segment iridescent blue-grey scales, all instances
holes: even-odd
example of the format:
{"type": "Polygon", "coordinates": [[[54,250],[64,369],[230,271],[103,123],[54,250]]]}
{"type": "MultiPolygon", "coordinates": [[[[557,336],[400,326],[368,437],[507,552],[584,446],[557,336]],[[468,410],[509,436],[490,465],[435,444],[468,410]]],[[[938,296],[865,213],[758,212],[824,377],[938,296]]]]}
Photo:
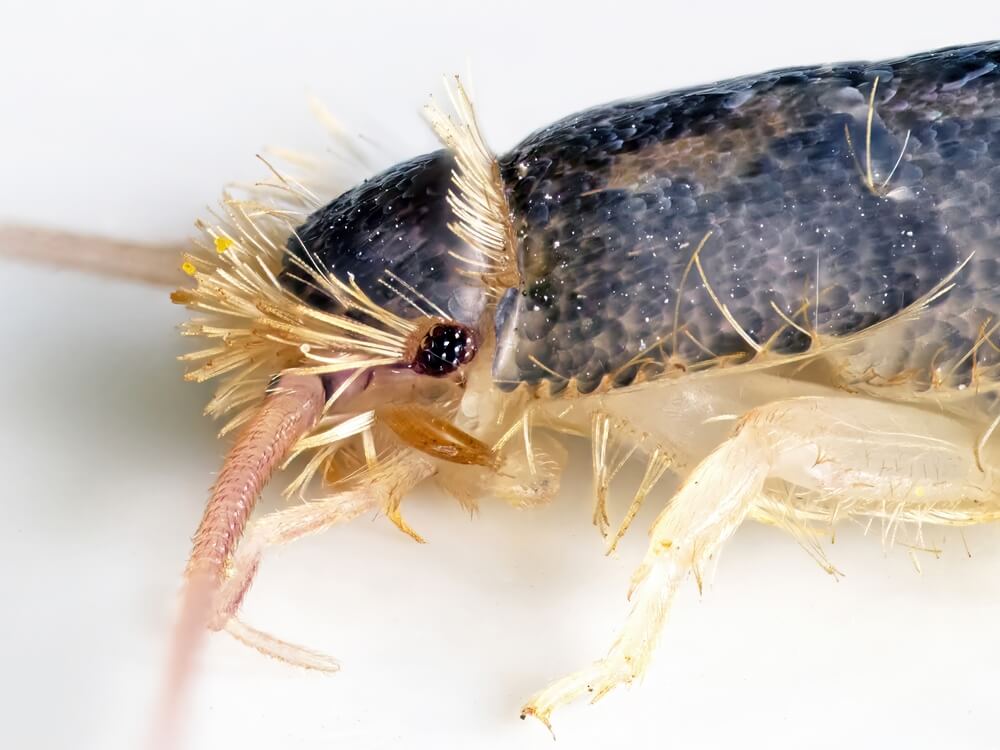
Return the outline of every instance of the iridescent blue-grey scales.
{"type": "Polygon", "coordinates": [[[536,132],[501,160],[508,199],[516,226],[524,284],[504,298],[499,310],[501,348],[494,372],[501,386],[550,380],[557,387],[573,377],[585,392],[611,377],[617,385],[632,382],[641,368],[654,375],[670,360],[689,365],[733,354],[754,355],[752,342],[778,353],[795,353],[810,346],[809,330],[824,335],[852,334],[891,317],[930,291],[975,250],[956,287],[899,349],[895,370],[956,358],[973,346],[983,322],[1000,311],[1000,44],[992,43],[876,63],[857,63],[779,71],[587,110],[536,132]],[[695,250],[706,236],[698,258],[705,277],[695,267],[681,283],[695,250]],[[746,337],[724,318],[723,303],[746,337]],[[804,330],[787,325],[772,303],[804,330]]]}
{"type": "MultiPolygon", "coordinates": [[[[931,291],[975,253],[956,278],[957,285],[899,339],[893,352],[879,352],[878,375],[889,379],[911,369],[929,373],[935,363],[952,364],[952,385],[966,379],[974,364],[995,364],[997,349],[988,345],[966,358],[1000,308],[1000,43],[931,52],[899,60],[783,70],[599,107],[564,119],[533,134],[498,161],[516,241],[521,284],[502,293],[495,311],[497,342],[493,376],[501,388],[548,383],[552,391],[620,386],[673,369],[690,369],[726,358],[749,359],[758,350],[791,355],[809,348],[812,336],[845,336],[891,318],[931,291]]],[[[445,199],[453,159],[441,151],[400,165],[344,195],[311,217],[288,246],[300,256],[307,250],[337,273],[352,272],[367,293],[399,315],[407,304],[383,282],[386,268],[458,321],[472,326],[486,303],[469,275],[470,266],[453,256],[474,254],[447,227],[453,217],[445,199]]]]}

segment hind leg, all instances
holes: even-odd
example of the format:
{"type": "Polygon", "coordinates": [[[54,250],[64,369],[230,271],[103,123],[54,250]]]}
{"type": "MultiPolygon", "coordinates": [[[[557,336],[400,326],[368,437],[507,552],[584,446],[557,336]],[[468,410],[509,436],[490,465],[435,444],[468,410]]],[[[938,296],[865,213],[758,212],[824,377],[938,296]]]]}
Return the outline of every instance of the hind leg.
{"type": "Polygon", "coordinates": [[[994,463],[981,472],[975,458],[976,429],[949,417],[907,406],[853,397],[832,396],[791,399],[752,410],[741,419],[734,435],[724,442],[696,467],[652,527],[650,543],[643,562],[632,578],[631,604],[625,623],[605,657],[543,689],[526,703],[521,716],[534,715],[548,725],[553,709],[589,693],[594,701],[619,684],[630,682],[642,673],[651,655],[678,587],[693,572],[700,582],[700,572],[761,499],[766,479],[779,479],[814,492],[843,508],[843,514],[881,512],[925,513],[928,522],[946,510],[982,505],[984,521],[997,511],[994,463]]]}

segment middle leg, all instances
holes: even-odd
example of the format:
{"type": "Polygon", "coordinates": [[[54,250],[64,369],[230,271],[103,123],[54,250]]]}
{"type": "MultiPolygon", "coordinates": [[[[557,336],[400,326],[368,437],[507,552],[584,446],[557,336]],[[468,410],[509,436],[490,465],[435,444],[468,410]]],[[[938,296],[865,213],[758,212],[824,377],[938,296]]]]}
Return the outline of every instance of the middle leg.
{"type": "Polygon", "coordinates": [[[842,509],[843,515],[899,512],[933,522],[949,509],[982,508],[980,519],[992,519],[1000,506],[996,489],[996,455],[984,457],[982,470],[976,463],[976,427],[950,417],[910,406],[849,396],[800,397],[773,403],[750,411],[738,423],[735,432],[696,467],[652,527],[649,548],[632,581],[629,610],[624,626],[604,658],[554,683],[532,697],[523,708],[522,715],[534,715],[548,725],[553,709],[588,693],[596,700],[613,688],[640,675],[649,661],[677,589],[691,572],[700,580],[700,572],[763,497],[767,479],[781,480],[811,492],[842,509]]]}

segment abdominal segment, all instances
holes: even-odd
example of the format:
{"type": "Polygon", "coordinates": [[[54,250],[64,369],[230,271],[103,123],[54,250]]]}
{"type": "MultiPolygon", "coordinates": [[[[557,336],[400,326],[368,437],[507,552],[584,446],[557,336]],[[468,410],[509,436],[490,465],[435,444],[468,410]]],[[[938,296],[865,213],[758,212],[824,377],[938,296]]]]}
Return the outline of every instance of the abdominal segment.
{"type": "Polygon", "coordinates": [[[787,70],[591,109],[538,131],[499,161],[515,231],[522,284],[503,295],[498,306],[495,380],[503,388],[546,383],[552,392],[588,392],[725,363],[741,363],[764,354],[799,354],[822,342],[851,336],[896,318],[916,304],[930,302],[927,310],[851,365],[889,379],[917,371],[922,384],[946,376],[950,386],[963,384],[997,364],[997,347],[982,345],[998,308],[1000,273],[1000,43],[940,51],[894,61],[787,70]]]}

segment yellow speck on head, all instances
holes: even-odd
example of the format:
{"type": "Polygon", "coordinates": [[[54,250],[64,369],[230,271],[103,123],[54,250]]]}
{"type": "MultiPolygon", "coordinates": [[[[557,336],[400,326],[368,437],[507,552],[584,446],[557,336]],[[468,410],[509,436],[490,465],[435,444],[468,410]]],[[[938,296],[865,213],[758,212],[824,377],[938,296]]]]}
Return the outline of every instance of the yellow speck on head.
{"type": "Polygon", "coordinates": [[[193,263],[186,261],[181,265],[181,270],[186,274],[193,277],[196,274],[197,270],[193,263]]]}
{"type": "Polygon", "coordinates": [[[224,252],[233,245],[233,240],[225,236],[219,236],[215,238],[214,243],[216,251],[220,254],[224,252]]]}
{"type": "Polygon", "coordinates": [[[925,494],[925,488],[922,486],[917,486],[915,489],[915,493],[916,497],[920,498],[924,496],[925,494]]]}

